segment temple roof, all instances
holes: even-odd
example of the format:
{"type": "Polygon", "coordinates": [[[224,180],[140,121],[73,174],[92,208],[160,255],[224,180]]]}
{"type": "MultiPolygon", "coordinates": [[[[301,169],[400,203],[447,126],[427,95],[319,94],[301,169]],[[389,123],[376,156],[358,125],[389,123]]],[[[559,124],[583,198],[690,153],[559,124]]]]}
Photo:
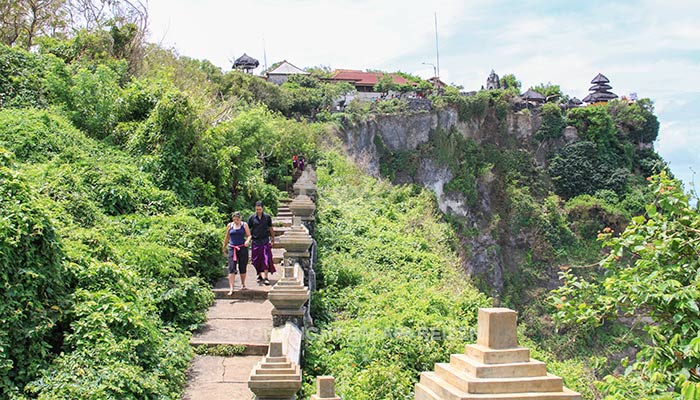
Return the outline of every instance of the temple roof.
{"type": "Polygon", "coordinates": [[[590,94],[583,99],[584,102],[589,103],[593,103],[603,101],[607,101],[612,100],[617,98],[619,97],[615,94],[607,91],[604,91],[600,92],[594,92],[590,94]]]}
{"type": "Polygon", "coordinates": [[[569,104],[576,105],[580,105],[584,103],[579,99],[575,97],[572,97],[568,102],[569,104]]]}
{"type": "MultiPolygon", "coordinates": [[[[375,72],[365,72],[357,70],[346,70],[340,69],[335,71],[329,80],[336,81],[347,81],[352,83],[356,86],[372,86],[376,85],[379,79],[385,73],[375,72]]],[[[395,74],[389,74],[392,78],[394,83],[399,84],[405,84],[409,82],[406,79],[399,75],[395,74]]]]}
{"type": "Polygon", "coordinates": [[[259,61],[251,57],[244,53],[243,55],[234,61],[233,68],[252,69],[259,67],[259,61]]]}
{"type": "Polygon", "coordinates": [[[612,89],[612,87],[610,85],[606,84],[595,84],[589,88],[589,91],[603,91],[612,89]]]}
{"type": "Polygon", "coordinates": [[[309,75],[309,73],[297,67],[285,60],[283,60],[280,64],[273,69],[267,71],[267,75],[275,74],[280,75],[289,75],[296,74],[309,75]]]}
{"type": "Polygon", "coordinates": [[[608,83],[610,82],[609,79],[600,73],[598,73],[593,79],[591,82],[592,84],[601,83],[608,83]]]}
{"type": "Polygon", "coordinates": [[[538,101],[545,101],[545,97],[541,94],[532,90],[531,88],[524,93],[523,92],[522,96],[525,100],[538,101]]]}

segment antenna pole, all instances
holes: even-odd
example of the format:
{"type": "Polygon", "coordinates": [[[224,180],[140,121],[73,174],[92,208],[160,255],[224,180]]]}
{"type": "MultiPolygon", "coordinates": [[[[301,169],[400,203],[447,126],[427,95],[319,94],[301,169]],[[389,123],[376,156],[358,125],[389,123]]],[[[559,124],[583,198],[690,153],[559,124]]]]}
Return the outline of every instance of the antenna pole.
{"type": "Polygon", "coordinates": [[[436,63],[437,69],[436,67],[437,72],[436,77],[440,78],[439,77],[440,73],[440,66],[439,49],[438,40],[437,19],[437,15],[436,11],[434,15],[435,19],[435,31],[436,51],[436,63]]]}
{"type": "Polygon", "coordinates": [[[262,42],[263,40],[263,45],[264,67],[264,71],[266,71],[268,67],[267,65],[266,52],[265,44],[265,40],[263,37],[262,42]]]}

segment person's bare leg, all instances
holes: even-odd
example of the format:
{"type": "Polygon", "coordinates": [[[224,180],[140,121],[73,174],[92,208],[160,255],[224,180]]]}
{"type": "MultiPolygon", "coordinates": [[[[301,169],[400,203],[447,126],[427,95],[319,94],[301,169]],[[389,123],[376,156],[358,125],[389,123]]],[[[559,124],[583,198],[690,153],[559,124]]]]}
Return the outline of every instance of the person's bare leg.
{"type": "Polygon", "coordinates": [[[234,290],[234,286],[235,274],[230,273],[228,274],[229,288],[230,286],[229,295],[231,295],[232,294],[234,290]]]}
{"type": "Polygon", "coordinates": [[[242,286],[243,289],[247,288],[246,287],[245,283],[246,275],[245,273],[241,274],[240,274],[242,286]]]}

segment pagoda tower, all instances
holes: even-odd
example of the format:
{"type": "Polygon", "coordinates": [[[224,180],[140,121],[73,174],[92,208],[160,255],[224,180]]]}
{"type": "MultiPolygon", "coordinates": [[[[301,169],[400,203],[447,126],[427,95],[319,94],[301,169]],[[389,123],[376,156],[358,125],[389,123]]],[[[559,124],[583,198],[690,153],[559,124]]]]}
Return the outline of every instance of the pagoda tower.
{"type": "Polygon", "coordinates": [[[594,85],[589,88],[590,94],[583,99],[583,102],[587,103],[606,102],[618,98],[618,96],[610,91],[613,87],[609,85],[609,79],[600,73],[590,82],[594,85]]]}

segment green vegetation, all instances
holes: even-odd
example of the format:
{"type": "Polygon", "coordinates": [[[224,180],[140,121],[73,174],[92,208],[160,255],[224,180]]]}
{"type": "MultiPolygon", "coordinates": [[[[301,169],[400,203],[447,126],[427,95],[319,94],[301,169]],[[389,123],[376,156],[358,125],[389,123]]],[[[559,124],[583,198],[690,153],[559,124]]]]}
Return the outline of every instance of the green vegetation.
{"type": "Polygon", "coordinates": [[[270,111],[258,100],[248,103],[231,94],[228,83],[238,77],[236,73],[224,74],[208,62],[189,59],[155,47],[134,70],[115,45],[123,31],[93,31],[82,31],[66,41],[42,36],[37,53],[0,45],[0,198],[4,214],[0,226],[0,256],[1,276],[0,389],[3,398],[75,399],[80,398],[115,399],[159,398],[180,399],[193,351],[189,344],[190,332],[206,320],[205,311],[214,299],[209,285],[223,274],[220,227],[234,208],[248,213],[258,198],[273,210],[291,181],[290,153],[304,154],[310,161],[316,158],[324,126],[291,120],[270,111]]]}
{"type": "MultiPolygon", "coordinates": [[[[251,212],[253,201],[261,199],[273,211],[291,185],[291,154],[300,154],[319,165],[320,204],[318,212],[319,288],[311,303],[318,329],[309,339],[304,391],[309,393],[313,376],[332,373],[338,380],[338,391],[347,399],[409,399],[418,375],[474,340],[476,308],[490,304],[488,282],[463,276],[457,254],[482,234],[493,238],[493,253],[507,256],[499,302],[520,311],[522,342],[585,398],[696,398],[700,392],[697,366],[700,361],[697,278],[699,216],[677,184],[662,173],[664,161],[647,145],[658,136],[659,123],[650,100],[622,101],[561,111],[566,98],[557,84],[533,87],[548,98],[546,105],[515,116],[538,115],[543,121],[533,141],[517,139],[508,131],[522,84],[511,74],[501,78],[504,88],[463,96],[455,86],[429,95],[436,109],[455,108],[462,123],[479,127],[479,136],[439,127],[414,151],[392,152],[376,137],[382,177],[410,182],[426,158],[453,173],[444,190],[462,196],[474,219],[440,218],[432,195],[416,186],[397,186],[365,176],[340,155],[329,134],[332,124],[354,124],[374,114],[406,113],[407,101],[350,102],[342,113],[330,113],[336,100],[354,89],[348,84],[328,84],[329,69],[318,67],[279,86],[247,74],[222,71],[209,62],[176,55],[175,51],[143,43],[142,13],[121,13],[127,2],[105,4],[112,16],[89,21],[95,28],[70,27],[65,12],[72,3],[60,1],[41,11],[41,27],[24,26],[26,19],[3,19],[0,29],[0,109],[0,321],[0,393],[8,399],[179,399],[193,350],[188,344],[190,333],[202,323],[212,298],[210,283],[221,277],[220,230],[230,211],[251,212]],[[642,348],[634,362],[622,361],[626,374],[593,381],[612,373],[631,346],[642,348]],[[564,126],[576,127],[580,140],[557,149],[564,126]],[[557,270],[561,269],[564,285],[549,296],[557,270]],[[655,323],[643,328],[628,319],[648,316],[655,323]],[[535,159],[535,146],[551,153],[535,159]],[[603,230],[604,250],[594,239],[603,230]],[[558,332],[548,316],[556,313],[558,332]]],[[[431,92],[430,83],[400,72],[410,83],[396,86],[387,74],[380,79],[379,91],[431,92]]],[[[197,347],[200,354],[235,355],[245,351],[239,346],[197,347]]],[[[27,11],[10,3],[2,7],[4,17],[27,11]]]]}
{"type": "Polygon", "coordinates": [[[555,139],[561,137],[563,131],[566,125],[561,108],[557,104],[550,102],[546,102],[542,107],[540,114],[542,119],[542,123],[535,135],[535,138],[541,141],[549,139],[555,139]]]}
{"type": "MultiPolygon", "coordinates": [[[[463,344],[475,340],[476,314],[479,307],[488,306],[491,302],[475,289],[462,273],[453,248],[456,244],[454,233],[448,224],[440,222],[432,195],[416,186],[393,186],[366,176],[338,154],[330,153],[325,157],[319,170],[319,187],[324,193],[319,199],[317,234],[319,249],[319,290],[312,298],[312,311],[319,329],[309,340],[306,357],[306,393],[312,391],[313,375],[332,374],[337,380],[338,392],[347,399],[409,399],[421,371],[432,370],[434,362],[445,362],[450,354],[463,351],[463,344]]],[[[584,368],[578,363],[561,364],[539,350],[536,354],[551,360],[556,371],[564,376],[568,385],[586,392],[588,383],[580,375],[584,368]]]]}
{"type": "Polygon", "coordinates": [[[226,345],[204,346],[200,345],[194,347],[194,353],[201,355],[205,355],[225,357],[230,357],[243,354],[246,349],[245,345],[226,345]]]}
{"type": "Polygon", "coordinates": [[[700,217],[697,207],[690,206],[688,195],[683,192],[680,183],[662,173],[650,178],[655,197],[647,207],[644,215],[634,217],[623,233],[616,237],[611,228],[605,228],[599,237],[610,251],[600,262],[601,272],[588,277],[579,277],[568,271],[560,274],[565,285],[553,292],[552,302],[558,309],[556,316],[561,323],[597,327],[621,316],[647,316],[655,322],[644,326],[650,340],[637,355],[637,361],[628,367],[624,377],[607,377],[600,387],[612,400],[641,396],[657,398],[673,398],[696,399],[700,391],[700,380],[697,369],[700,359],[700,324],[698,320],[698,272],[700,217]]]}

